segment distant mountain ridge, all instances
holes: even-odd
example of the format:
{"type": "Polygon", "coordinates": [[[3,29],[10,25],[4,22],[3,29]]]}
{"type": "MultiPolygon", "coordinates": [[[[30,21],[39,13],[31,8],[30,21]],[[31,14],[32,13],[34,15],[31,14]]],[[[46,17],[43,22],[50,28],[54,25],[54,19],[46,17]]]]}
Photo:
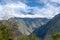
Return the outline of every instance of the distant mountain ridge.
{"type": "Polygon", "coordinates": [[[26,35],[30,35],[33,31],[39,27],[40,27],[48,22],[50,19],[44,18],[23,18],[13,17],[15,18],[11,18],[5,21],[1,21],[4,23],[2,24],[5,24],[14,28],[14,30],[20,31],[23,35],[25,34],[26,35]]]}

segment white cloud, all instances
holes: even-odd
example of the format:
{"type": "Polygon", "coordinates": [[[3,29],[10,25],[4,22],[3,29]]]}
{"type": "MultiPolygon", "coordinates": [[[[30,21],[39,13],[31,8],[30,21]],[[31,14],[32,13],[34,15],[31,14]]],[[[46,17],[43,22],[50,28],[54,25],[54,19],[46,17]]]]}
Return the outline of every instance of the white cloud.
{"type": "Polygon", "coordinates": [[[51,2],[60,3],[60,0],[48,0],[51,2]]]}
{"type": "Polygon", "coordinates": [[[19,2],[17,3],[13,3],[7,4],[4,6],[11,8],[21,8],[26,9],[27,5],[23,4],[25,3],[19,2]]]}
{"type": "MultiPolygon", "coordinates": [[[[35,7],[31,7],[27,5],[26,4],[21,2],[15,3],[9,3],[5,5],[0,5],[0,19],[6,19],[12,17],[23,17],[21,18],[27,17],[31,18],[40,17],[44,18],[44,17],[48,18],[52,18],[53,17],[60,12],[60,7],[56,7],[48,2],[48,0],[44,1],[44,0],[41,1],[44,3],[45,3],[45,7],[43,8],[35,7]],[[22,10],[26,13],[30,12],[30,8],[31,9],[34,11],[32,13],[36,14],[34,15],[28,15],[30,14],[25,15],[21,12],[20,11],[22,10]]],[[[51,2],[53,2],[52,0],[51,2]]],[[[55,0],[54,1],[55,3],[55,0]]]]}
{"type": "Polygon", "coordinates": [[[46,7],[42,8],[33,7],[34,13],[38,14],[39,15],[47,18],[51,18],[58,14],[60,11],[60,7],[54,7],[53,5],[49,4],[47,4],[46,7]]]}
{"type": "Polygon", "coordinates": [[[47,3],[51,2],[60,3],[60,0],[37,0],[37,2],[47,3]]]}
{"type": "Polygon", "coordinates": [[[37,2],[41,3],[41,2],[45,4],[45,7],[41,9],[37,8],[38,9],[34,9],[36,13],[40,14],[41,16],[41,14],[46,17],[51,18],[58,14],[59,12],[60,14],[60,7],[56,6],[58,2],[59,4],[60,2],[60,0],[38,0],[37,2]]]}
{"type": "Polygon", "coordinates": [[[0,5],[0,19],[7,18],[14,16],[20,16],[20,13],[18,13],[13,9],[21,9],[26,10],[26,5],[20,2],[20,3],[17,4],[15,3],[8,4],[4,5],[0,5]],[[2,14],[2,18],[1,16],[2,14]]]}
{"type": "Polygon", "coordinates": [[[27,9],[28,11],[28,6],[25,4],[21,2],[17,2],[19,3],[11,3],[4,5],[0,5],[0,19],[7,19],[11,17],[22,17],[20,16],[24,13],[18,11],[20,10],[24,10],[22,11],[28,12],[27,9]]]}

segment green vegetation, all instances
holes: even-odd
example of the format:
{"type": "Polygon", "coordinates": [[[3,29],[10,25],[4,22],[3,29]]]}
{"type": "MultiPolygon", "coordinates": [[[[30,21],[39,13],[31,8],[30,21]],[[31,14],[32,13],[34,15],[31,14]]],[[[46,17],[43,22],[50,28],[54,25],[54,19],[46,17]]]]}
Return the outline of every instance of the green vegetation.
{"type": "Polygon", "coordinates": [[[20,40],[42,40],[34,35],[33,35],[29,37],[27,36],[22,36],[24,37],[17,39],[20,40]]]}
{"type": "Polygon", "coordinates": [[[54,34],[51,36],[46,38],[45,40],[60,40],[60,33],[56,33],[58,34],[54,34]]]}
{"type": "Polygon", "coordinates": [[[60,40],[60,33],[58,33],[52,36],[53,40],[60,40]]]}
{"type": "Polygon", "coordinates": [[[3,25],[0,21],[0,40],[13,40],[13,37],[9,35],[11,34],[9,33],[11,29],[12,28],[7,27],[9,26],[3,25]]]}

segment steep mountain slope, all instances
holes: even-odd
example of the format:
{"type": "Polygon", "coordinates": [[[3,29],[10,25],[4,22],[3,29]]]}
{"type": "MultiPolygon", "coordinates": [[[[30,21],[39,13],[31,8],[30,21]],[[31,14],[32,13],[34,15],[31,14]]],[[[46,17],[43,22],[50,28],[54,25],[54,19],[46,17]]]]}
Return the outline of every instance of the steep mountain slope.
{"type": "Polygon", "coordinates": [[[13,40],[13,37],[16,37],[16,35],[13,30],[12,27],[2,24],[2,22],[0,22],[0,40],[13,40]]]}
{"type": "MultiPolygon", "coordinates": [[[[58,33],[60,33],[60,14],[56,15],[56,17],[55,18],[53,18],[53,20],[51,20],[52,21],[52,23],[50,23],[50,25],[47,26],[48,27],[48,30],[45,37],[46,40],[49,40],[49,39],[46,38],[50,38],[53,35],[58,33]]],[[[50,40],[51,40],[51,39],[50,40]]]]}
{"type": "Polygon", "coordinates": [[[41,27],[40,27],[33,32],[36,36],[41,37],[41,38],[48,37],[56,33],[60,32],[60,14],[57,15],[52,19],[45,25],[44,25],[41,27]]]}
{"type": "Polygon", "coordinates": [[[27,35],[31,34],[34,30],[41,26],[45,24],[49,21],[49,19],[43,18],[21,18],[13,17],[15,18],[11,18],[5,21],[3,21],[2,20],[3,24],[5,24],[14,28],[15,31],[20,31],[23,35],[27,35]]]}
{"type": "Polygon", "coordinates": [[[10,30],[8,28],[8,26],[4,25],[0,22],[0,40],[7,40],[7,38],[9,38],[8,34],[9,36],[9,32],[10,30]]]}
{"type": "Polygon", "coordinates": [[[37,37],[35,35],[32,35],[32,37],[28,37],[29,36],[23,35],[23,36],[21,36],[23,34],[19,33],[19,34],[16,34],[18,31],[15,30],[14,32],[14,28],[10,26],[8,26],[4,24],[2,22],[0,22],[0,40],[40,40],[40,38],[37,37]],[[16,36],[16,35],[19,35],[19,36],[16,36]],[[19,34],[20,34],[20,35],[19,34]]]}

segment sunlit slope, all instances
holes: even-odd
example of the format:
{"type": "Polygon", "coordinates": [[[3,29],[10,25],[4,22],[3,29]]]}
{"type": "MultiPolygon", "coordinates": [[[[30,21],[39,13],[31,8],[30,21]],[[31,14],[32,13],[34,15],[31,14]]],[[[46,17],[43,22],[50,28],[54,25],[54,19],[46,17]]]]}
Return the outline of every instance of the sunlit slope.
{"type": "Polygon", "coordinates": [[[33,31],[39,27],[40,27],[45,24],[49,21],[49,19],[43,18],[20,18],[14,17],[16,18],[10,18],[9,20],[3,21],[3,23],[9,26],[13,26],[11,27],[15,28],[15,30],[19,31],[24,35],[28,35],[32,33],[33,31]]]}

